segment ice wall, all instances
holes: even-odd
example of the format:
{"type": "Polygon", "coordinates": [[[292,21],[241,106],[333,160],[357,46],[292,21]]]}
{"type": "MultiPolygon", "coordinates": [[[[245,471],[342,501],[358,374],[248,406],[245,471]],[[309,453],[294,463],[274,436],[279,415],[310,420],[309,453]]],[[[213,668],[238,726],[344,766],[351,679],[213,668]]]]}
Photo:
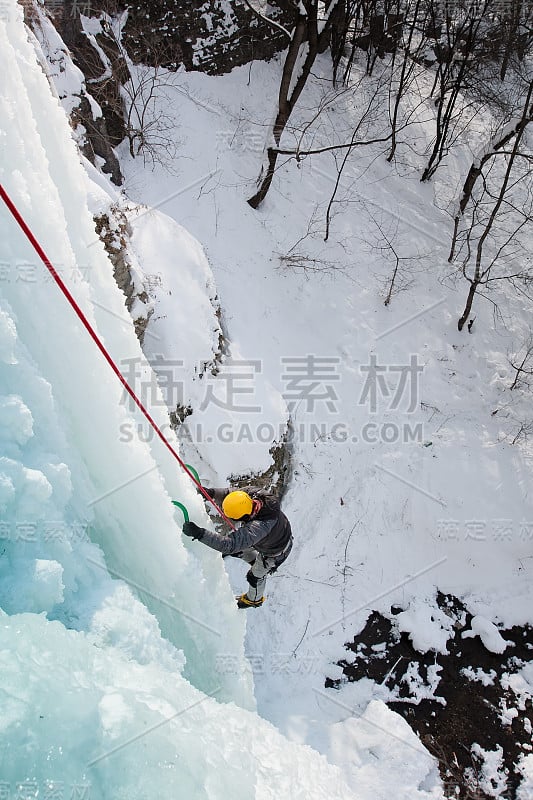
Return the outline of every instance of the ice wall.
{"type": "MultiPolygon", "coordinates": [[[[194,489],[159,441],[152,443],[150,452],[142,442],[120,442],[120,425],[131,416],[122,398],[122,388],[5,208],[1,217],[2,295],[9,304],[21,344],[27,348],[40,376],[51,385],[54,409],[69,443],[85,470],[69,468],[72,486],[65,497],[78,524],[90,526],[90,538],[101,545],[110,569],[133,585],[159,619],[164,634],[191,657],[187,661],[195,664],[194,681],[208,691],[220,682],[213,674],[213,666],[220,651],[242,654],[243,623],[229,603],[231,596],[222,565],[195,545],[190,555],[180,539],[180,515],[169,502],[169,494],[187,503],[199,520],[205,514],[194,489]],[[205,579],[214,584],[211,603],[206,603],[205,579]]],[[[107,257],[96,236],[86,200],[84,176],[65,115],[51,91],[21,22],[18,6],[12,2],[2,22],[0,63],[5,77],[0,92],[2,130],[2,181],[118,364],[130,358],[143,358],[132,327],[124,326],[124,299],[115,284],[107,257]]],[[[250,684],[243,672],[222,677],[226,696],[248,706],[252,704],[250,684]]],[[[166,412],[158,406],[153,413],[161,425],[167,422],[166,412]]]]}

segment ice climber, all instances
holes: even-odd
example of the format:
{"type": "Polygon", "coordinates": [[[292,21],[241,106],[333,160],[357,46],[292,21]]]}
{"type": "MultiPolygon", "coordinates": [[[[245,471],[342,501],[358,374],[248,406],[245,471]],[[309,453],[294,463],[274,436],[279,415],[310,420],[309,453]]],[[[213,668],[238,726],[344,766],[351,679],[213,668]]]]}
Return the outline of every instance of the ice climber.
{"type": "Polygon", "coordinates": [[[206,489],[207,493],[219,504],[227,517],[238,522],[238,527],[226,534],[222,534],[204,529],[192,522],[185,522],[183,529],[184,534],[203,543],[226,556],[239,557],[251,565],[246,577],[249,585],[248,591],[237,598],[238,608],[260,607],[265,599],[264,592],[267,576],[275,572],[288,556],[292,548],[293,540],[290,523],[280,508],[280,502],[276,496],[256,487],[246,487],[246,490],[214,489],[206,489]]]}

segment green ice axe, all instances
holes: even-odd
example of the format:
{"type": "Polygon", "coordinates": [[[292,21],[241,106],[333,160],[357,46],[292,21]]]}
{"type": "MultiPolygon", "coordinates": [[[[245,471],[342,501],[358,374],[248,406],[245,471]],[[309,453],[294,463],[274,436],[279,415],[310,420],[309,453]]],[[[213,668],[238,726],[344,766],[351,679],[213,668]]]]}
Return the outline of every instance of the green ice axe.
{"type": "Polygon", "coordinates": [[[182,512],[184,517],[184,521],[187,522],[189,521],[189,516],[187,508],[180,502],[174,500],[173,499],[172,504],[178,507],[182,512]]]}
{"type": "MultiPolygon", "coordinates": [[[[176,500],[172,500],[172,504],[178,507],[182,511],[184,518],[185,522],[189,522],[189,514],[187,509],[184,504],[176,500]]],[[[186,464],[187,469],[191,472],[199,483],[201,482],[198,473],[195,468],[190,465],[186,464]]]]}
{"type": "Polygon", "coordinates": [[[185,465],[190,472],[191,472],[198,482],[199,483],[201,483],[201,481],[198,473],[196,469],[190,465],[189,464],[185,464],[185,465]]]}

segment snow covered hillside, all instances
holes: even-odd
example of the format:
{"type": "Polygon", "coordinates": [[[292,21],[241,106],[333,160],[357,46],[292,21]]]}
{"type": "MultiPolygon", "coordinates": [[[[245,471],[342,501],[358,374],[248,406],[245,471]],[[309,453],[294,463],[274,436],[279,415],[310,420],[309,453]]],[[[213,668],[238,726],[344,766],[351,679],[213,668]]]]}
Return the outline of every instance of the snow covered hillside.
{"type": "MultiPolygon", "coordinates": [[[[282,505],[296,533],[293,554],[267,585],[267,603],[259,610],[237,611],[233,595],[245,589],[244,565],[181,537],[182,514],[169,501],[183,501],[197,524],[212,524],[194,487],[141,416],[124,397],[124,391],[6,208],[0,212],[0,415],[0,796],[116,798],[336,798],[420,800],[445,796],[437,757],[390,706],[401,698],[417,706],[425,697],[444,707],[438,658],[450,651],[455,635],[505,659],[513,657],[504,629],[533,623],[533,515],[531,445],[523,437],[511,444],[529,411],[528,394],[509,395],[513,374],[508,358],[528,336],[528,305],[504,286],[497,297],[502,320],[493,318],[491,304],[478,300],[472,333],[456,331],[466,286],[450,279],[448,260],[450,221],[446,206],[459,184],[468,153],[459,149],[433,184],[420,184],[409,147],[392,166],[372,147],[361,149],[342,179],[326,244],[324,222],[336,175],[331,153],[280,165],[266,203],[256,212],[246,202],[254,187],[279,82],[280,60],[252,63],[220,78],[178,71],[169,75],[165,101],[178,115],[172,171],[131,158],[126,141],[117,150],[126,184],[121,192],[79,154],[65,114],[84,81],[66,57],[57,86],[63,109],[42,71],[61,43],[46,20],[38,44],[24,26],[20,5],[10,0],[0,18],[0,60],[4,76],[0,90],[0,179],[120,369],[163,430],[209,486],[267,472],[278,449],[290,454],[291,468],[282,505]],[[365,674],[362,649],[354,648],[364,677],[347,681],[345,646],[363,632],[374,611],[390,621],[429,662],[423,676],[412,662],[397,685],[394,658],[379,681],[365,674]],[[136,297],[129,315],[92,217],[107,219],[112,241],[124,238],[136,297]],[[383,304],[395,260],[383,234],[393,235],[401,260],[400,292],[383,304]],[[464,603],[463,614],[442,607],[439,592],[464,603]],[[148,316],[142,350],[132,320],[148,316]],[[175,432],[169,411],[182,423],[175,432]]],[[[500,723],[527,726],[533,688],[532,664],[520,659],[497,679],[508,694],[500,723]]],[[[504,796],[506,767],[498,745],[474,751],[483,767],[476,780],[488,796],[504,796]]],[[[347,95],[313,134],[319,143],[349,127],[368,98],[347,95]]],[[[296,112],[295,129],[327,99],[329,66],[324,54],[296,112]]],[[[533,798],[533,755],[521,754],[519,800],[533,798]]],[[[462,676],[466,687],[495,679],[472,663],[462,676]]],[[[386,639],[371,643],[372,657],[387,659],[386,639]]],[[[529,627],[524,627],[524,647],[533,650],[529,627]]],[[[421,122],[421,150],[431,137],[421,122]]]]}
{"type": "MultiPolygon", "coordinates": [[[[490,302],[479,300],[473,332],[457,333],[457,319],[464,303],[465,285],[449,280],[448,252],[451,223],[441,201],[457,192],[469,153],[459,151],[433,185],[421,184],[405,147],[403,170],[395,169],[371,148],[360,150],[343,179],[328,244],[324,243],[324,220],[336,173],[331,155],[321,155],[280,167],[271,193],[260,211],[252,211],[245,202],[253,190],[270,110],[275,102],[280,63],[256,63],[218,78],[180,73],[175,78],[175,103],[180,110],[178,179],[159,168],[150,173],[122,154],[128,196],[161,209],[187,227],[205,246],[214,274],[231,346],[277,388],[291,410],[293,475],[283,504],[296,530],[296,545],[290,560],[273,580],[269,602],[248,627],[246,648],[255,670],[258,710],[294,739],[309,742],[334,760],[333,733],[339,720],[368,712],[375,698],[387,700],[396,693],[370,680],[340,684],[338,692],[324,691],[324,677],[343,676],[334,663],[345,656],[343,645],[361,631],[373,608],[389,616],[392,606],[402,611],[397,623],[420,653],[445,653],[455,631],[452,619],[437,606],[437,590],[461,598],[477,622],[472,631],[492,650],[490,630],[533,622],[533,510],[530,444],[510,445],[530,402],[508,392],[514,375],[507,359],[528,335],[528,306],[520,296],[503,288],[496,298],[503,319],[494,318],[490,302]],[[396,246],[405,262],[404,288],[386,308],[383,302],[395,259],[387,248],[379,252],[380,228],[396,234],[396,246]]],[[[221,434],[215,442],[203,435],[200,412],[185,421],[205,459],[241,462],[248,456],[250,470],[256,470],[250,442],[258,443],[264,430],[261,411],[248,413],[247,428],[235,423],[230,442],[221,434]]],[[[327,56],[296,112],[295,138],[313,109],[325,104],[329,66],[327,56]]],[[[234,408],[262,404],[262,392],[249,369],[247,382],[238,383],[255,394],[231,396],[234,408]]],[[[432,680],[411,682],[413,702],[439,695],[439,665],[432,680]]],[[[317,146],[355,114],[348,96],[344,119],[335,118],[317,132],[317,146]]],[[[242,587],[242,568],[228,565],[234,588],[242,587]]],[[[531,695],[529,672],[521,676],[531,695]]]]}

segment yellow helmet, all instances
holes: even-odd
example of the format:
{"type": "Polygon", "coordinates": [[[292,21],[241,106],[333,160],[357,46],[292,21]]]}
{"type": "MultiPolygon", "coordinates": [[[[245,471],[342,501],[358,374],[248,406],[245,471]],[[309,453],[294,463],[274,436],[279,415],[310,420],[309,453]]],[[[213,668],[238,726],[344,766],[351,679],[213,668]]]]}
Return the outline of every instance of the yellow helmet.
{"type": "Polygon", "coordinates": [[[240,519],[244,516],[251,514],[253,506],[253,502],[251,497],[246,492],[238,490],[230,492],[224,499],[222,505],[222,509],[225,515],[230,518],[236,520],[240,519]]]}

